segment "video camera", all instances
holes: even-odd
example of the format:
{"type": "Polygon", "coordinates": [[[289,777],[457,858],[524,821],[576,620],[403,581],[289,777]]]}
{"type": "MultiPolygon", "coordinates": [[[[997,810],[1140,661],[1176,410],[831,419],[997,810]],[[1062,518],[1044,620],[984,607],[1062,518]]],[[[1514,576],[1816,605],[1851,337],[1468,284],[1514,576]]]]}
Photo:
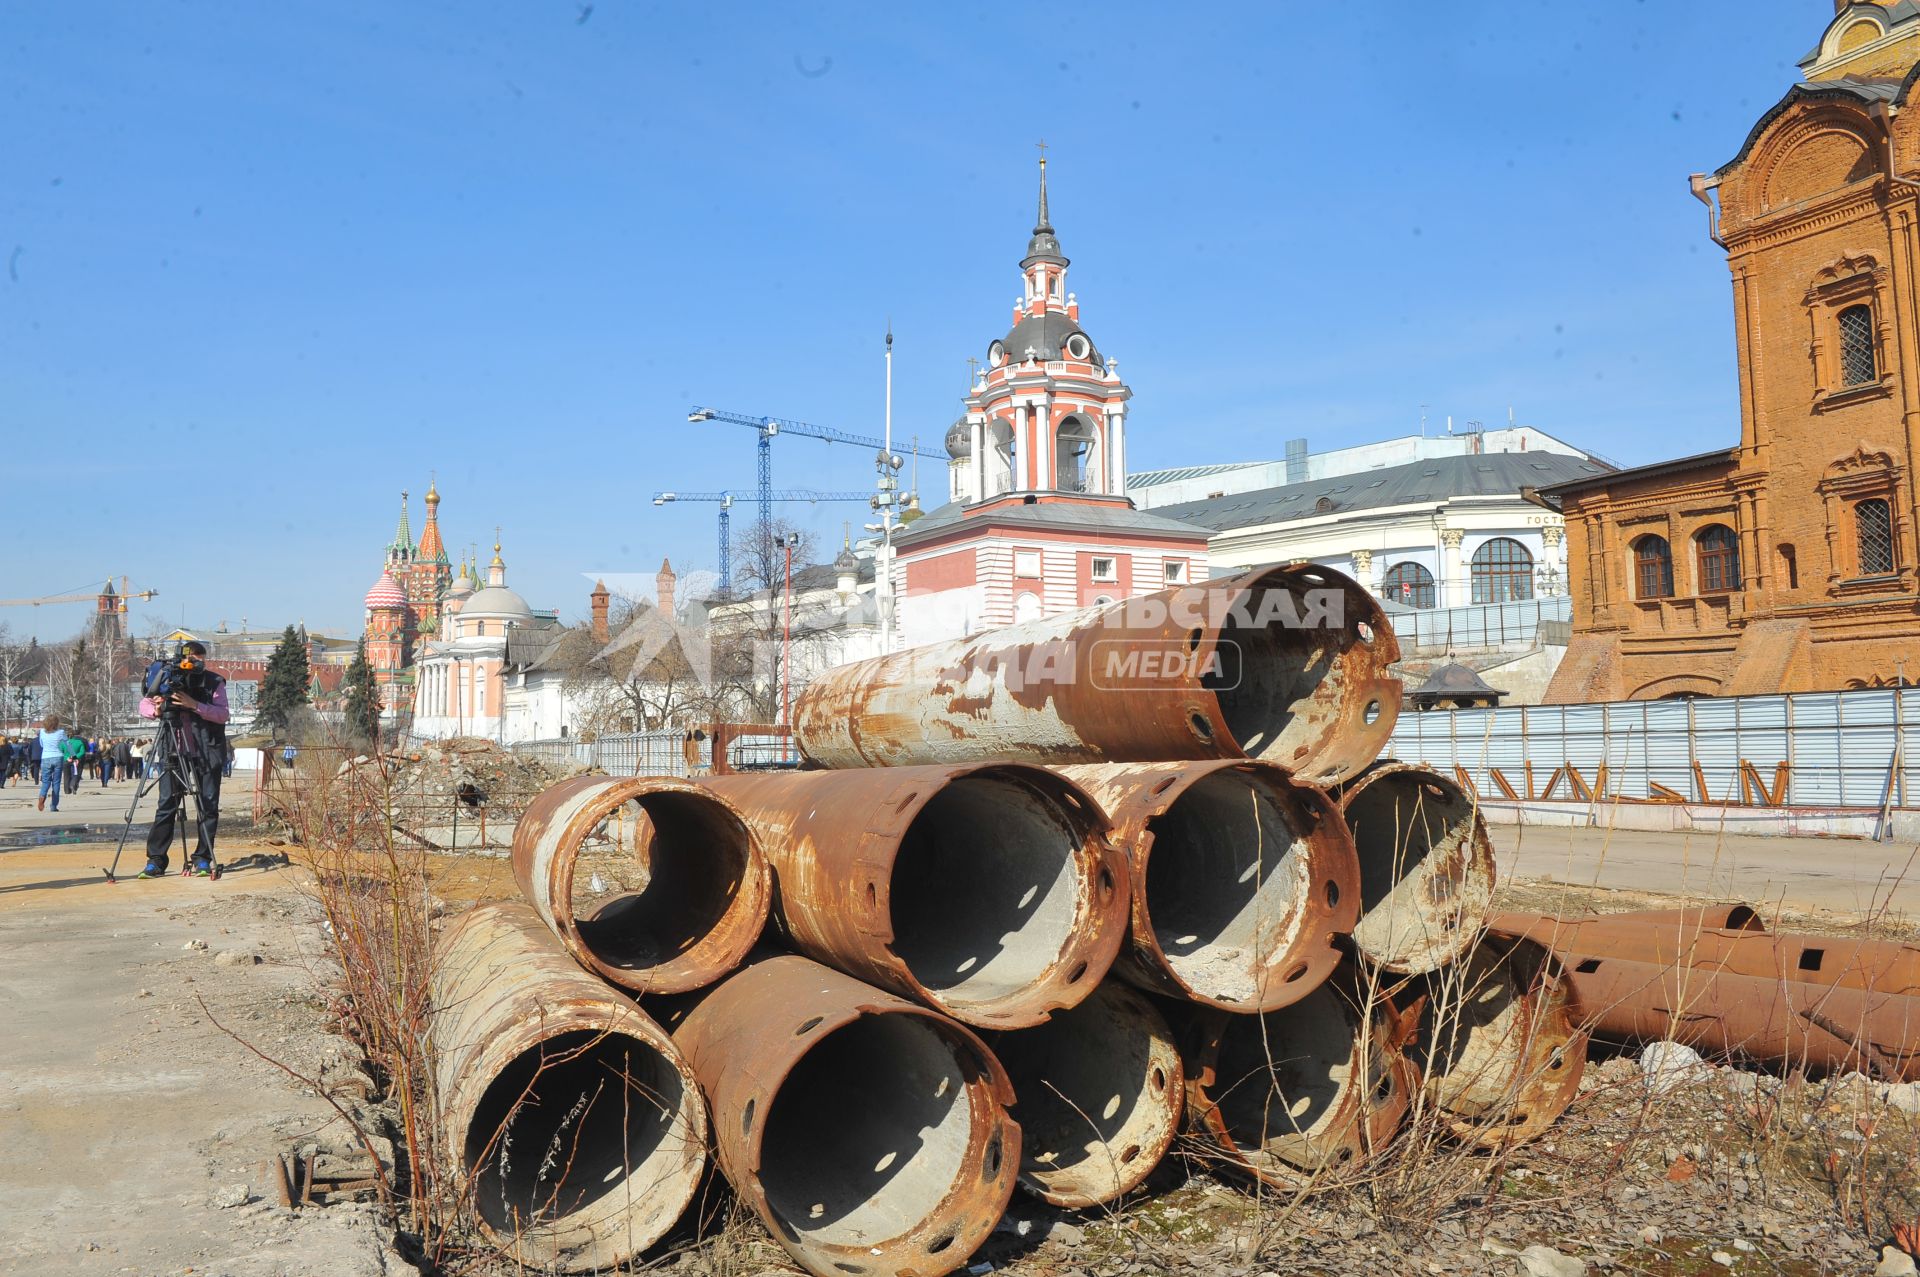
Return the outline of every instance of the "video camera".
{"type": "Polygon", "coordinates": [[[155,699],[164,714],[170,709],[169,701],[174,692],[183,692],[197,701],[206,701],[212,694],[212,677],[206,668],[204,657],[188,650],[187,643],[176,643],[171,653],[156,659],[149,665],[143,683],[143,695],[155,699]]]}

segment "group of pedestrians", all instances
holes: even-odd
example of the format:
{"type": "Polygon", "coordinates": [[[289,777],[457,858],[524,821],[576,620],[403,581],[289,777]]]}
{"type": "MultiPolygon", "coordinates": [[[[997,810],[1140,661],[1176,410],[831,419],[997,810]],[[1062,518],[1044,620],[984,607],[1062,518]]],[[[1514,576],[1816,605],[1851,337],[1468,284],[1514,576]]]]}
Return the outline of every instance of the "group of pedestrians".
{"type": "Polygon", "coordinates": [[[145,764],[148,741],[134,738],[88,738],[68,734],[55,714],[45,717],[38,731],[15,737],[0,736],[0,789],[10,780],[23,777],[39,789],[38,810],[58,810],[61,793],[76,793],[83,778],[97,781],[103,789],[116,780],[137,780],[145,764]]]}

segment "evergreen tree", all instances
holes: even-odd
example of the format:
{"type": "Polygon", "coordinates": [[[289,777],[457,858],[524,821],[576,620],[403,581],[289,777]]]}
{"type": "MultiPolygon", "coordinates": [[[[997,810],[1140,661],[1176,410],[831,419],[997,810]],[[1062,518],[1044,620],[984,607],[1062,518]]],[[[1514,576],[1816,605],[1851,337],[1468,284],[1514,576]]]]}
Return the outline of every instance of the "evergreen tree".
{"type": "Polygon", "coordinates": [[[363,739],[378,745],[381,704],[372,669],[367,659],[364,634],[357,644],[355,656],[345,675],[345,714],[348,733],[353,739],[363,739]]]}
{"type": "Polygon", "coordinates": [[[260,729],[270,731],[278,738],[286,733],[297,711],[308,705],[309,665],[306,649],[292,625],[288,625],[270,658],[259,694],[256,713],[256,724],[260,729]]]}

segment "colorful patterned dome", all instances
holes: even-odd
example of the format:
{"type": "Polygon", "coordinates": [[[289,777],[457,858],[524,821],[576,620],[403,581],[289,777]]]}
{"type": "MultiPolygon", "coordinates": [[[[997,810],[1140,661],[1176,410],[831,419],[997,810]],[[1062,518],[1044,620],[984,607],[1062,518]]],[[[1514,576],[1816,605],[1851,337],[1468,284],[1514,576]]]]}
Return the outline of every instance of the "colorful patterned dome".
{"type": "Polygon", "coordinates": [[[379,579],[367,593],[364,600],[364,606],[369,611],[382,608],[404,608],[407,603],[406,594],[390,572],[383,570],[379,579]]]}

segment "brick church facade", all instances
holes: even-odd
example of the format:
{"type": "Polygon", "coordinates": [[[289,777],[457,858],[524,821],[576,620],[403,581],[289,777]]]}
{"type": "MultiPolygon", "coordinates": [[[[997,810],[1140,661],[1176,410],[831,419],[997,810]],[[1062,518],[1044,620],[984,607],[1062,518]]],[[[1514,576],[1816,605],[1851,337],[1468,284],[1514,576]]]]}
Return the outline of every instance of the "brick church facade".
{"type": "Polygon", "coordinates": [[[1728,253],[1739,373],[1741,436],[1735,447],[1542,488],[1540,499],[1565,514],[1574,600],[1574,639],[1545,699],[1550,703],[1846,689],[1920,678],[1920,497],[1913,471],[1920,454],[1920,17],[1920,5],[1841,3],[1816,49],[1801,62],[1806,77],[1758,121],[1731,162],[1692,184],[1714,215],[1712,236],[1728,253]]]}

